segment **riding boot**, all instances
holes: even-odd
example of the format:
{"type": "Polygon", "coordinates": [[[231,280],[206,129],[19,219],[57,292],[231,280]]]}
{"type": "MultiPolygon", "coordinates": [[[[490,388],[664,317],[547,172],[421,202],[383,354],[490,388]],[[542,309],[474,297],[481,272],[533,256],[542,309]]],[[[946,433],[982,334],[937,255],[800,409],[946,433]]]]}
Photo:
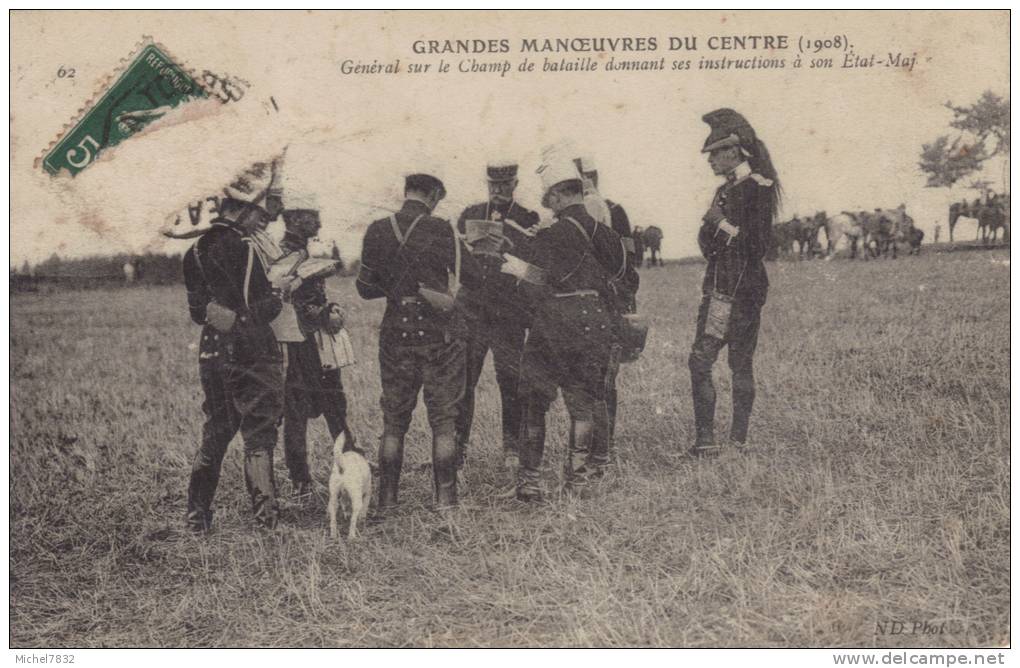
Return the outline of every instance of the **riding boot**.
{"type": "Polygon", "coordinates": [[[207,531],[211,528],[213,516],[212,504],[219,478],[218,466],[214,471],[213,466],[203,465],[198,461],[199,454],[192,470],[188,491],[186,523],[188,527],[195,531],[207,531]]]}
{"type": "Polygon", "coordinates": [[[258,524],[270,530],[276,526],[278,519],[278,507],[276,497],[273,464],[273,450],[254,450],[245,452],[244,467],[245,481],[252,504],[254,516],[258,524]]]}
{"type": "Polygon", "coordinates": [[[377,508],[379,514],[384,515],[394,510],[398,502],[398,488],[402,465],[404,437],[395,435],[384,435],[379,450],[379,492],[377,508]]]}
{"type": "Polygon", "coordinates": [[[565,475],[565,486],[568,491],[578,491],[588,484],[590,472],[586,465],[586,461],[590,453],[593,434],[593,422],[589,421],[571,420],[569,444],[565,475]]]}
{"type": "Polygon", "coordinates": [[[746,442],[750,417],[755,397],[755,391],[753,377],[749,379],[734,377],[732,393],[732,422],[730,434],[730,441],[741,445],[746,442]]]}
{"type": "Polygon", "coordinates": [[[525,411],[522,417],[521,437],[520,441],[521,445],[516,484],[516,496],[517,500],[529,502],[542,500],[542,493],[540,483],[541,475],[540,471],[544,452],[545,432],[545,413],[540,408],[529,406],[525,411]]]}
{"type": "Polygon", "coordinates": [[[594,419],[592,440],[586,462],[586,468],[590,470],[593,477],[601,477],[610,464],[611,457],[613,420],[611,402],[615,397],[607,396],[606,401],[596,402],[594,419]]]}
{"type": "Polygon", "coordinates": [[[714,386],[712,382],[710,369],[707,373],[692,370],[692,392],[696,433],[695,442],[692,452],[696,455],[707,454],[715,450],[714,421],[716,394],[714,386]]]}
{"type": "Polygon", "coordinates": [[[456,507],[458,503],[457,492],[457,450],[454,435],[433,435],[433,458],[432,465],[434,481],[435,504],[437,509],[442,510],[456,507]]]}

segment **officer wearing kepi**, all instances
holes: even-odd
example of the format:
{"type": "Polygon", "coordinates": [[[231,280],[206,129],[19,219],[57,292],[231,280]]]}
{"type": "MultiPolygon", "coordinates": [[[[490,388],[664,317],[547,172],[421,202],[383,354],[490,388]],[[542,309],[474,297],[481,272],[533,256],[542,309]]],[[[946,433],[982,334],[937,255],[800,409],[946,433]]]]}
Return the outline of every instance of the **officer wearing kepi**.
{"type": "MultiPolygon", "coordinates": [[[[559,388],[562,392],[571,422],[564,479],[567,491],[578,491],[585,486],[595,466],[591,450],[596,406],[604,400],[604,383],[613,337],[613,301],[608,284],[610,279],[622,277],[627,268],[625,251],[619,234],[593,220],[585,208],[581,178],[571,158],[548,155],[539,170],[544,190],[542,205],[555,211],[555,223],[537,234],[532,245],[532,262],[546,273],[546,286],[532,288],[530,283],[521,283],[532,294],[533,322],[525,350],[523,379],[527,406],[516,492],[518,500],[529,501],[541,499],[540,472],[545,440],[545,415],[559,388]]],[[[504,270],[512,271],[515,264],[508,262],[504,270]]]]}
{"type": "MultiPolygon", "coordinates": [[[[608,214],[608,220],[599,222],[610,226],[621,238],[627,253],[627,269],[621,279],[611,282],[611,296],[615,302],[614,313],[619,315],[637,312],[636,296],[641,278],[636,269],[635,244],[628,215],[621,205],[609,199],[602,200],[598,190],[599,174],[593,159],[589,156],[582,156],[575,161],[581,173],[586,191],[585,202],[587,211],[595,217],[595,212],[604,211],[608,214]]],[[[610,357],[604,381],[604,405],[596,406],[592,456],[596,475],[601,475],[611,462],[618,404],[616,382],[620,366],[621,345],[614,339],[610,352],[610,357]]],[[[618,319],[614,324],[614,334],[622,327],[622,323],[618,319]]]]}
{"type": "Polygon", "coordinates": [[[518,183],[518,165],[512,161],[488,164],[486,172],[489,194],[488,201],[473,205],[464,210],[458,221],[459,232],[468,237],[468,243],[481,268],[481,284],[477,289],[461,291],[468,329],[467,348],[467,379],[464,397],[459,406],[457,424],[457,438],[460,463],[466,455],[474,415],[475,391],[487,354],[491,348],[501,400],[502,440],[505,458],[515,469],[518,457],[521,408],[518,397],[520,366],[527,326],[527,314],[517,287],[517,279],[500,271],[502,260],[499,253],[506,250],[527,258],[529,246],[539,222],[539,215],[515,202],[514,192],[518,183]],[[478,221],[493,221],[501,223],[501,229],[486,236],[467,229],[478,221]]]}
{"type": "Polygon", "coordinates": [[[200,379],[205,398],[203,405],[205,416],[201,445],[194,459],[188,492],[187,525],[197,531],[210,529],[213,516],[212,505],[219,479],[222,461],[231,438],[240,430],[244,441],[244,475],[257,523],[270,529],[276,525],[278,512],[273,474],[273,456],[283,396],[282,355],[269,324],[281,311],[281,300],[272,288],[258,254],[243,235],[253,232],[269,214],[263,207],[268,187],[262,188],[260,179],[269,176],[269,163],[258,163],[225,190],[210,230],[202,235],[184,255],[183,269],[191,318],[203,327],[199,352],[200,379]]]}
{"type": "MultiPolygon", "coordinates": [[[[347,401],[339,369],[323,369],[315,336],[319,331],[337,334],[345,321],[341,307],[327,298],[324,275],[317,274],[301,281],[289,294],[302,337],[299,341],[287,343],[287,360],[284,411],[284,443],[285,457],[295,495],[302,498],[311,492],[311,477],[308,464],[307,445],[307,421],[320,415],[325,417],[331,438],[335,440],[341,433],[346,433],[351,446],[355,439],[347,424],[347,401]]],[[[310,194],[285,192],[283,214],[286,230],[280,246],[284,255],[280,262],[287,263],[290,256],[296,254],[297,268],[309,258],[308,242],[318,234],[321,227],[318,204],[310,194]]]]}
{"type": "Polygon", "coordinates": [[[763,260],[767,250],[781,195],[779,181],[766,148],[746,119],[734,110],[723,108],[702,116],[711,129],[703,150],[714,173],[725,178],[725,183],[718,188],[698,234],[699,246],[708,263],[702,287],[703,296],[698,315],[695,340],[689,357],[694,407],[696,437],[692,455],[707,455],[719,451],[714,436],[715,389],[712,380],[712,367],[723,346],[729,346],[728,362],[732,373],[732,422],[728,440],[737,447],[746,444],[750,416],[755,396],[753,362],[762,308],[767,298],[768,280],[763,260]]]}
{"type": "Polygon", "coordinates": [[[379,353],[384,427],[379,453],[379,513],[385,515],[396,507],[405,437],[420,390],[424,389],[424,400],[433,436],[432,461],[436,507],[443,512],[457,505],[457,474],[456,421],[465,386],[466,355],[465,328],[462,315],[448,284],[450,275],[460,275],[468,287],[477,286],[478,266],[458,239],[451,224],[431,214],[447,192],[441,180],[431,174],[417,173],[405,177],[405,203],[397,213],[373,222],[365,233],[357,289],[363,299],[386,298],[387,305],[380,329],[379,353]]]}

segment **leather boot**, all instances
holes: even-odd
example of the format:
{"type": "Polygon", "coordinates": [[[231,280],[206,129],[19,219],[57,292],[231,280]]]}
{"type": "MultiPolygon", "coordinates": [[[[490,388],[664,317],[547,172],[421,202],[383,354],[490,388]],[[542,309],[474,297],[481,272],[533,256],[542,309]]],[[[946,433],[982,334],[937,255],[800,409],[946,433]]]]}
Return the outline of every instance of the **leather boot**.
{"type": "Polygon", "coordinates": [[[516,483],[516,499],[527,502],[541,500],[542,494],[540,483],[541,476],[540,472],[544,451],[545,433],[545,413],[542,406],[535,400],[525,405],[521,418],[519,461],[518,473],[516,483]]]}
{"type": "Polygon", "coordinates": [[[691,451],[693,455],[698,456],[713,454],[717,451],[714,435],[714,421],[716,394],[711,377],[711,368],[706,372],[695,368],[692,362],[691,367],[692,397],[693,401],[696,434],[695,443],[691,451]]]}
{"type": "Polygon", "coordinates": [[[605,402],[597,402],[595,408],[592,439],[589,453],[586,460],[586,467],[593,477],[602,477],[609,466],[611,460],[612,438],[612,416],[608,396],[605,402]]]}
{"type": "Polygon", "coordinates": [[[380,516],[384,516],[394,511],[398,503],[398,490],[402,464],[404,440],[403,436],[391,435],[383,435],[383,437],[379,452],[379,473],[380,479],[377,509],[380,516]]]}
{"type": "Polygon", "coordinates": [[[585,487],[589,481],[590,471],[586,465],[586,461],[590,454],[591,445],[594,428],[593,422],[587,421],[572,420],[571,423],[568,454],[565,475],[565,486],[567,490],[576,492],[585,487]]]}
{"type": "Polygon", "coordinates": [[[273,450],[255,450],[245,452],[244,471],[247,489],[252,502],[253,511],[256,522],[263,527],[270,529],[275,528],[278,521],[279,512],[276,497],[273,463],[273,450]]]}
{"type": "Polygon", "coordinates": [[[434,482],[435,504],[437,509],[452,508],[458,505],[457,491],[457,456],[458,452],[454,435],[433,435],[433,458],[432,463],[434,482]]]}
{"type": "Polygon", "coordinates": [[[734,374],[732,393],[732,422],[730,434],[730,440],[740,446],[745,445],[749,426],[749,421],[755,397],[755,392],[753,376],[740,375],[734,374]]]}
{"type": "Polygon", "coordinates": [[[186,522],[187,526],[194,531],[207,531],[211,529],[213,516],[212,503],[219,479],[219,471],[207,466],[201,466],[197,458],[192,470],[188,491],[186,522]]]}

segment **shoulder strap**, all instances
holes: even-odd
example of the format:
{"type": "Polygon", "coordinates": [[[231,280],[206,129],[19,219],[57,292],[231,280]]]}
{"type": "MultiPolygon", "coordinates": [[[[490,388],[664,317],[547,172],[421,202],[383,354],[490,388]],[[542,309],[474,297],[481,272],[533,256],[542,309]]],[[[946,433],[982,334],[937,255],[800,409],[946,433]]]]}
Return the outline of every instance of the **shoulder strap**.
{"type": "MultiPolygon", "coordinates": [[[[601,267],[602,264],[594,254],[594,244],[593,242],[594,232],[591,238],[589,237],[581,224],[572,217],[567,216],[565,219],[571,222],[588,242],[593,256],[601,267]]],[[[620,269],[613,274],[612,279],[615,280],[622,278],[626,271],[627,251],[626,245],[621,237],[621,244],[623,260],[620,269]]],[[[597,224],[594,230],[596,233],[599,227],[597,224]]],[[[603,267],[604,270],[609,271],[603,267]]]]}
{"type": "Polygon", "coordinates": [[[461,242],[456,225],[451,220],[450,223],[454,246],[454,255],[455,259],[454,274],[454,287],[453,292],[455,296],[460,287],[461,259],[461,242]]]}
{"type": "Polygon", "coordinates": [[[574,226],[589,243],[593,244],[593,236],[589,237],[583,226],[574,218],[569,216],[564,219],[575,225],[574,226]]]}
{"type": "Polygon", "coordinates": [[[394,213],[389,216],[389,220],[393,232],[399,244],[398,253],[402,250],[412,233],[418,223],[426,214],[422,213],[417,216],[412,222],[405,233],[401,233],[394,213]]]}

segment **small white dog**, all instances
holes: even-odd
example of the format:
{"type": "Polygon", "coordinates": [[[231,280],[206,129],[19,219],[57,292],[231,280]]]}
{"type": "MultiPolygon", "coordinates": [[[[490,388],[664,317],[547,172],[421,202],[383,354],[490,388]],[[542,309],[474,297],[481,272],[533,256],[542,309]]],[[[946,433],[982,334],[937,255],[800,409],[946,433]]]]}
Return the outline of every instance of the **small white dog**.
{"type": "Polygon", "coordinates": [[[357,523],[367,515],[372,489],[372,476],[370,467],[365,457],[355,446],[346,433],[341,433],[334,443],[332,468],[329,483],[328,511],[330,523],[330,534],[333,539],[338,537],[337,519],[338,499],[345,507],[345,514],[349,510],[349,523],[348,540],[358,537],[357,523]]]}

